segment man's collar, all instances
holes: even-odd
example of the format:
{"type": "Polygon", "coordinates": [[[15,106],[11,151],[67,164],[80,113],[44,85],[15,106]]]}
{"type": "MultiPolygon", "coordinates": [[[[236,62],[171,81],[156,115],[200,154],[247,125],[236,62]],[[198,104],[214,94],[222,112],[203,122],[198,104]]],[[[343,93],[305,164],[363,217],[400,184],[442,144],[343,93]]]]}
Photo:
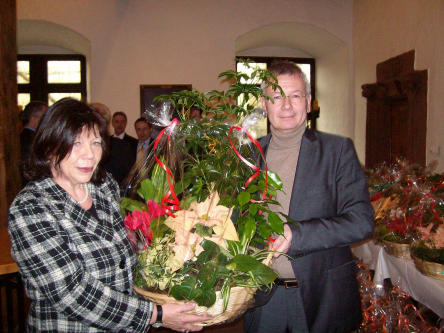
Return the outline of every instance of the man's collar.
{"type": "Polygon", "coordinates": [[[141,144],[142,145],[143,145],[144,150],[145,149],[149,146],[151,139],[152,138],[149,138],[144,141],[143,142],[139,140],[138,145],[139,148],[141,144]]]}
{"type": "Polygon", "coordinates": [[[125,132],[122,133],[118,135],[114,135],[116,134],[112,135],[116,138],[122,139],[123,141],[125,134],[125,132]]]}

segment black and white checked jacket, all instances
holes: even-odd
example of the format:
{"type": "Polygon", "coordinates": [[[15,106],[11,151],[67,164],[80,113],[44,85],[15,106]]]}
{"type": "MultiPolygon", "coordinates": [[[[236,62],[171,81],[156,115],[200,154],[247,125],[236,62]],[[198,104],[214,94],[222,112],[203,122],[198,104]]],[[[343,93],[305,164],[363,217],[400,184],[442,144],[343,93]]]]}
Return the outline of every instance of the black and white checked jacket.
{"type": "Polygon", "coordinates": [[[147,330],[153,307],[152,303],[136,296],[132,290],[133,272],[136,261],[135,254],[127,238],[122,218],[119,213],[119,189],[117,184],[109,175],[101,186],[90,185],[93,201],[99,221],[81,207],[59,186],[50,178],[29,183],[16,197],[9,209],[8,228],[12,246],[11,255],[17,263],[28,295],[32,302],[28,317],[28,332],[142,332],[147,330]]]}

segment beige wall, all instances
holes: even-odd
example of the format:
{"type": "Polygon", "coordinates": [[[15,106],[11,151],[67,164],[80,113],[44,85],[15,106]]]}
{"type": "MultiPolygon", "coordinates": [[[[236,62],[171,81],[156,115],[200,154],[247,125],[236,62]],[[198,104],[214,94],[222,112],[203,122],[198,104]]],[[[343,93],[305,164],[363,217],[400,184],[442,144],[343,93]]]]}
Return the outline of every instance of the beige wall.
{"type": "MultiPolygon", "coordinates": [[[[190,83],[196,88],[203,91],[224,88],[217,79],[218,72],[234,67],[234,55],[249,51],[238,43],[239,38],[262,27],[279,27],[258,44],[250,43],[249,48],[254,49],[255,55],[263,55],[278,48],[288,54],[311,54],[325,64],[325,68],[318,70],[318,81],[324,77],[341,76],[341,83],[326,87],[331,91],[320,94],[325,97],[319,101],[323,118],[321,129],[353,137],[353,130],[348,121],[353,118],[351,98],[345,95],[350,94],[349,85],[352,78],[351,65],[352,17],[352,0],[216,0],[93,0],[17,0],[19,25],[27,20],[42,20],[65,28],[76,33],[68,42],[76,49],[75,43],[89,41],[88,45],[83,45],[89,58],[89,100],[108,104],[112,111],[123,110],[129,115],[128,132],[135,134],[132,125],[140,111],[139,85],[167,83],[175,84],[190,83]],[[327,60],[327,53],[339,46],[342,57],[331,61],[327,60]],[[333,117],[346,120],[342,125],[339,120],[332,126],[326,120],[333,117]],[[328,68],[329,64],[336,64],[340,62],[340,69],[328,68]],[[281,28],[289,25],[297,31],[287,31],[281,28]],[[335,104],[339,97],[341,106],[335,104]],[[329,99],[332,94],[336,99],[329,99]]],[[[38,39],[33,41],[26,40],[22,33],[31,34],[29,30],[18,34],[19,49],[27,44],[38,43],[38,39]]],[[[49,42],[45,37],[50,31],[40,37],[46,46],[49,42]]],[[[58,46],[67,47],[65,42],[58,46]]]]}
{"type": "MultiPolygon", "coordinates": [[[[361,93],[362,84],[376,82],[376,64],[385,60],[413,49],[416,50],[415,69],[420,70],[428,69],[427,152],[427,164],[436,159],[439,163],[438,170],[444,171],[444,48],[444,0],[360,0],[354,2],[353,19],[353,45],[355,73],[355,101],[356,105],[355,122],[355,141],[361,160],[364,161],[366,102],[361,93]]],[[[406,135],[414,135],[414,133],[406,133],[406,135]]]]}

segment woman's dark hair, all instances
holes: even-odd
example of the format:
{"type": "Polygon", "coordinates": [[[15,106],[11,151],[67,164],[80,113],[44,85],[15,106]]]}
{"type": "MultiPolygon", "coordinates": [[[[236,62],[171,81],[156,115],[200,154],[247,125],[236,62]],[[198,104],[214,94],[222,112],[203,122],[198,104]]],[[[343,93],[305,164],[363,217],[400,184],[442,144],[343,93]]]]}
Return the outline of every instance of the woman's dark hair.
{"type": "MultiPolygon", "coordinates": [[[[107,134],[106,129],[106,123],[103,117],[96,111],[83,102],[70,98],[65,98],[58,101],[48,108],[41,120],[37,129],[31,150],[31,158],[26,172],[28,177],[33,180],[49,177],[52,177],[51,167],[59,168],[60,163],[71,151],[75,140],[85,127],[89,130],[93,130],[96,126],[102,140],[102,159],[107,150],[106,143],[107,134]]],[[[105,180],[106,173],[100,163],[99,163],[91,179],[94,184],[100,184],[105,180]]]]}

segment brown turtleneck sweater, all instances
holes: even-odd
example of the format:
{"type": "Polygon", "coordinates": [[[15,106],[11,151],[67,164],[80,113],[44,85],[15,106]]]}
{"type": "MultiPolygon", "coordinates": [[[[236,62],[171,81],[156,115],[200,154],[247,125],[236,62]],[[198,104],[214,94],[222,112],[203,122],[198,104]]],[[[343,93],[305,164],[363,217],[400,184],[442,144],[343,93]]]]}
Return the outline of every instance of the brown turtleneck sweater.
{"type": "MultiPolygon", "coordinates": [[[[302,138],[304,132],[306,128],[306,121],[303,124],[290,134],[282,134],[278,132],[271,126],[272,137],[268,148],[266,158],[268,169],[277,173],[281,179],[283,186],[283,191],[278,191],[276,199],[283,207],[274,205],[269,208],[276,212],[280,211],[288,215],[296,168],[298,160],[302,138]]],[[[281,255],[273,261],[273,269],[278,273],[281,278],[295,278],[289,259],[285,256],[281,255]]]]}

